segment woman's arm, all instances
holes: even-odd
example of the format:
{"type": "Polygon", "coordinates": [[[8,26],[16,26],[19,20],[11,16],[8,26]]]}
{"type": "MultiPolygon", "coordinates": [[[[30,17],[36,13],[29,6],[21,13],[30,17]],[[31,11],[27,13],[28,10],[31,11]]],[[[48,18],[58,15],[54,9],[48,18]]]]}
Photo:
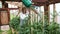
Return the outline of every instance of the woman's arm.
{"type": "Polygon", "coordinates": [[[32,11],[39,15],[38,10],[37,12],[34,8],[30,7],[31,10],[34,10],[32,11]]]}
{"type": "Polygon", "coordinates": [[[19,7],[19,10],[17,15],[15,16],[18,16],[22,9],[23,8],[19,7]]]}

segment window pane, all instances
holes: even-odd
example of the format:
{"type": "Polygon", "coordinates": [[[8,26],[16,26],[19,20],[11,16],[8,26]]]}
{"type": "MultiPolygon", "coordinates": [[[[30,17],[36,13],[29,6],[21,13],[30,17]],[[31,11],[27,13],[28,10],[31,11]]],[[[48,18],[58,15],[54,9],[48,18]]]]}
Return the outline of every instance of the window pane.
{"type": "Polygon", "coordinates": [[[0,0],[0,8],[2,8],[2,2],[0,0]]]}
{"type": "Polygon", "coordinates": [[[10,17],[11,19],[15,17],[18,13],[19,10],[10,10],[10,17]]]}
{"type": "Polygon", "coordinates": [[[58,15],[57,16],[57,21],[60,25],[60,3],[55,4],[56,6],[56,10],[58,15]]]}
{"type": "Polygon", "coordinates": [[[19,7],[11,4],[8,4],[8,7],[11,8],[17,8],[19,7]]]}
{"type": "Polygon", "coordinates": [[[53,14],[53,4],[51,4],[50,6],[49,4],[50,10],[50,22],[54,20],[52,18],[54,17],[52,16],[53,14]]]}

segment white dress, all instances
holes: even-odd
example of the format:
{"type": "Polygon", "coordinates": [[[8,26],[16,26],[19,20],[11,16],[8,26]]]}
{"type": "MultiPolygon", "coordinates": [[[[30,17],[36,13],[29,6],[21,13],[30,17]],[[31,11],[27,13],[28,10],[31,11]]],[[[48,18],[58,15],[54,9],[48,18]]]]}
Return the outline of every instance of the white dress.
{"type": "Polygon", "coordinates": [[[25,23],[25,19],[28,18],[29,12],[27,11],[24,15],[21,11],[20,16],[20,26],[21,26],[25,23]]]}

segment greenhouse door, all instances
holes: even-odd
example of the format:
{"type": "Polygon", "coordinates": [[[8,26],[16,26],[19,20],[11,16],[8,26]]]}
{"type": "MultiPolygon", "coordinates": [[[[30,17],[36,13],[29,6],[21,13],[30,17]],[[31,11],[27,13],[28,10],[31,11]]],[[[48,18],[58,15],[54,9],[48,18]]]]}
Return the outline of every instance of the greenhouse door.
{"type": "Polygon", "coordinates": [[[8,24],[8,15],[7,11],[0,11],[0,21],[1,21],[0,25],[4,25],[8,24]]]}

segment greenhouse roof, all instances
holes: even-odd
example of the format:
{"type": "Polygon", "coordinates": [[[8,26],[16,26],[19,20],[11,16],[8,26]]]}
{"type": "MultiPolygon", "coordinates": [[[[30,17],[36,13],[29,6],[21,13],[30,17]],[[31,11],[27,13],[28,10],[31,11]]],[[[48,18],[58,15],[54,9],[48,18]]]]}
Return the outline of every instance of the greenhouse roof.
{"type": "MultiPolygon", "coordinates": [[[[40,5],[51,4],[56,3],[60,3],[60,0],[33,0],[31,1],[35,3],[35,5],[42,6],[40,5]]],[[[21,0],[0,0],[0,1],[4,2],[2,1],[12,1],[21,2],[21,0]]]]}

